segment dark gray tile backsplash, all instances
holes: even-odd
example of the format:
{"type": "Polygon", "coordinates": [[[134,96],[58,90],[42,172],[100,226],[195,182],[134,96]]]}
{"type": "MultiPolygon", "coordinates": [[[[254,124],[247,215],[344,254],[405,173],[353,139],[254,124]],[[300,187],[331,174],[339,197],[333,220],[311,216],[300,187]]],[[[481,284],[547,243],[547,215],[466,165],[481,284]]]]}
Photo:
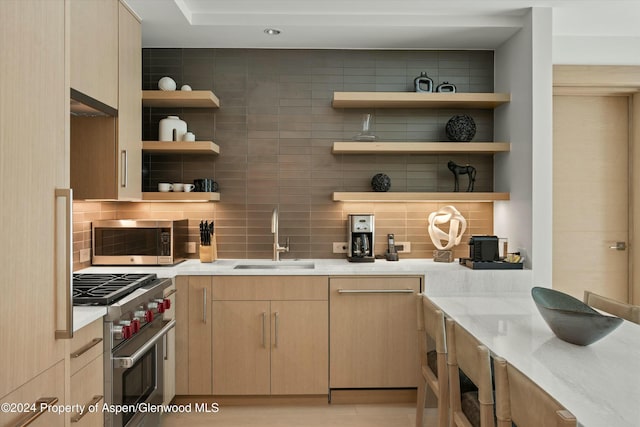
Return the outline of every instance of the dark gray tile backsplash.
{"type": "MultiPolygon", "coordinates": [[[[219,256],[227,258],[269,258],[271,254],[270,213],[276,204],[280,209],[280,236],[290,236],[293,252],[282,257],[342,257],[331,253],[331,242],[345,240],[346,215],[357,210],[376,212],[378,230],[377,249],[383,253],[386,232],[395,232],[397,241],[410,240],[414,251],[406,257],[430,257],[433,247],[426,231],[426,217],[439,203],[393,204],[354,204],[333,202],[330,195],[335,191],[369,191],[371,176],[382,171],[392,179],[391,191],[453,191],[453,177],[446,165],[449,160],[477,167],[476,191],[493,191],[493,157],[489,155],[333,155],[330,150],[334,141],[347,141],[360,132],[363,114],[373,113],[373,131],[382,141],[445,141],[444,124],[455,114],[471,114],[477,125],[476,141],[493,141],[493,111],[485,110],[373,109],[335,109],[330,106],[334,91],[413,91],[413,81],[423,70],[434,80],[434,87],[445,81],[455,84],[459,92],[493,92],[493,51],[371,51],[303,50],[183,49],[143,49],[143,89],[157,90],[157,81],[164,76],[171,76],[179,85],[188,84],[195,90],[212,90],[221,101],[220,109],[143,108],[143,140],[158,140],[158,121],[170,114],[183,118],[198,140],[214,140],[220,147],[220,156],[145,154],[143,166],[144,191],[154,191],[158,182],[189,182],[197,178],[212,177],[220,184],[221,202],[207,204],[206,209],[176,206],[191,220],[193,239],[197,239],[198,218],[215,218],[218,232],[219,256]]],[[[492,233],[492,206],[488,202],[455,204],[470,222],[469,234],[492,233]]],[[[143,214],[150,215],[158,207],[152,207],[143,214]]],[[[466,177],[462,177],[461,187],[466,187],[466,177]]]]}

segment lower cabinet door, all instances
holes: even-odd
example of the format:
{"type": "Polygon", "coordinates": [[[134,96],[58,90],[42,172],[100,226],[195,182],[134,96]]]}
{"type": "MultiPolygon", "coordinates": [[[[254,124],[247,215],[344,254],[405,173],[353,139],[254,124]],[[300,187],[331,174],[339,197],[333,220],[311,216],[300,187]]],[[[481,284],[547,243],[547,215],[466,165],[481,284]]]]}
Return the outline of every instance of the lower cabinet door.
{"type": "Polygon", "coordinates": [[[271,394],[275,395],[316,394],[328,394],[328,301],[271,301],[271,394]]]}
{"type": "Polygon", "coordinates": [[[269,301],[213,301],[213,395],[270,395],[270,323],[271,319],[269,301]]]}
{"type": "Polygon", "coordinates": [[[104,374],[103,356],[101,355],[81,369],[76,372],[71,378],[71,404],[87,408],[92,405],[98,404],[99,411],[90,411],[87,409],[82,413],[77,411],[70,413],[71,421],[72,425],[80,427],[86,426],[96,427],[104,425],[104,415],[101,409],[104,402],[104,374]]]}
{"type": "Polygon", "coordinates": [[[330,321],[330,374],[331,388],[393,388],[416,387],[417,383],[416,366],[418,366],[418,352],[417,348],[415,295],[420,292],[420,279],[413,277],[355,277],[351,278],[331,278],[329,298],[331,306],[330,321]]]}
{"type": "Polygon", "coordinates": [[[65,419],[67,415],[63,412],[57,414],[52,411],[39,411],[47,407],[40,404],[52,398],[58,399],[55,405],[65,405],[65,364],[64,359],[1,399],[0,401],[3,405],[8,404],[0,413],[0,426],[6,426],[25,425],[26,419],[36,417],[34,421],[29,425],[33,427],[65,427],[65,419]]]}

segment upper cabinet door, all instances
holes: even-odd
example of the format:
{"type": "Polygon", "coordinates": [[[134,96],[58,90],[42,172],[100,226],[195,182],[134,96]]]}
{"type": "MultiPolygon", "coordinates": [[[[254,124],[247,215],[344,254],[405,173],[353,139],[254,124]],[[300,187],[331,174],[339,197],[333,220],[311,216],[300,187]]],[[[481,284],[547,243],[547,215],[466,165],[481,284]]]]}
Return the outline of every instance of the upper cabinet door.
{"type": "Polygon", "coordinates": [[[119,2],[115,0],[70,0],[70,78],[71,88],[76,90],[114,108],[118,109],[118,8],[119,2]]]}
{"type": "Polygon", "coordinates": [[[141,24],[129,11],[126,7],[119,4],[119,35],[118,39],[119,73],[118,130],[118,200],[139,200],[142,195],[142,125],[141,121],[142,101],[141,81],[142,71],[141,24]]]}

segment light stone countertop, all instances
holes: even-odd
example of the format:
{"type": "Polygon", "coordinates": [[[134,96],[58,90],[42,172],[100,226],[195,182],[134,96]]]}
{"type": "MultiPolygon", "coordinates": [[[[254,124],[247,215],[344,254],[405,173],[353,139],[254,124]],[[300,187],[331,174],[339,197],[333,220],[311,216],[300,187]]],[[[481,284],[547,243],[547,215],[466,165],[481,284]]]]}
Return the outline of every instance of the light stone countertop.
{"type": "MultiPolygon", "coordinates": [[[[212,275],[216,276],[227,275],[245,276],[288,275],[321,275],[326,276],[349,275],[414,275],[425,276],[425,293],[429,295],[465,295],[490,292],[511,292],[526,291],[531,288],[531,270],[473,270],[455,263],[442,263],[434,262],[430,259],[402,259],[396,262],[377,259],[372,263],[351,263],[344,259],[328,259],[282,260],[278,262],[262,259],[220,259],[210,263],[201,263],[198,259],[186,261],[174,266],[94,266],[74,272],[77,273],[154,273],[163,278],[173,278],[180,275],[212,275]],[[256,269],[233,269],[236,265],[247,264],[271,266],[278,265],[290,265],[298,263],[313,263],[315,268],[311,269],[274,268],[256,269]]],[[[105,315],[107,310],[103,307],[74,307],[74,331],[105,315]]]]}
{"type": "Polygon", "coordinates": [[[567,343],[556,337],[541,317],[529,292],[523,292],[519,294],[497,292],[480,295],[431,297],[434,303],[486,346],[494,354],[504,358],[544,389],[576,416],[579,424],[586,427],[636,427],[640,425],[640,382],[637,377],[640,370],[640,325],[626,321],[609,335],[589,346],[583,347],[567,343]]]}

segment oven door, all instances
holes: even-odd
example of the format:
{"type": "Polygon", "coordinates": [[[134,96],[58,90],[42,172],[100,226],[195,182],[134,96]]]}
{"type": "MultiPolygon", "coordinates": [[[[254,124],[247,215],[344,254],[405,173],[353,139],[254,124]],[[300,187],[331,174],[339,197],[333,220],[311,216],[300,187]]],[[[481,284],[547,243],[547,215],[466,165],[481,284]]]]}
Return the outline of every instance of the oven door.
{"type": "Polygon", "coordinates": [[[163,401],[163,368],[164,348],[163,343],[166,335],[175,325],[175,320],[164,321],[160,317],[148,324],[130,340],[117,347],[114,351],[112,360],[113,366],[112,405],[122,405],[122,412],[108,414],[111,419],[106,425],[111,427],[156,426],[160,425],[160,413],[148,408],[152,405],[161,405],[163,401]]]}

